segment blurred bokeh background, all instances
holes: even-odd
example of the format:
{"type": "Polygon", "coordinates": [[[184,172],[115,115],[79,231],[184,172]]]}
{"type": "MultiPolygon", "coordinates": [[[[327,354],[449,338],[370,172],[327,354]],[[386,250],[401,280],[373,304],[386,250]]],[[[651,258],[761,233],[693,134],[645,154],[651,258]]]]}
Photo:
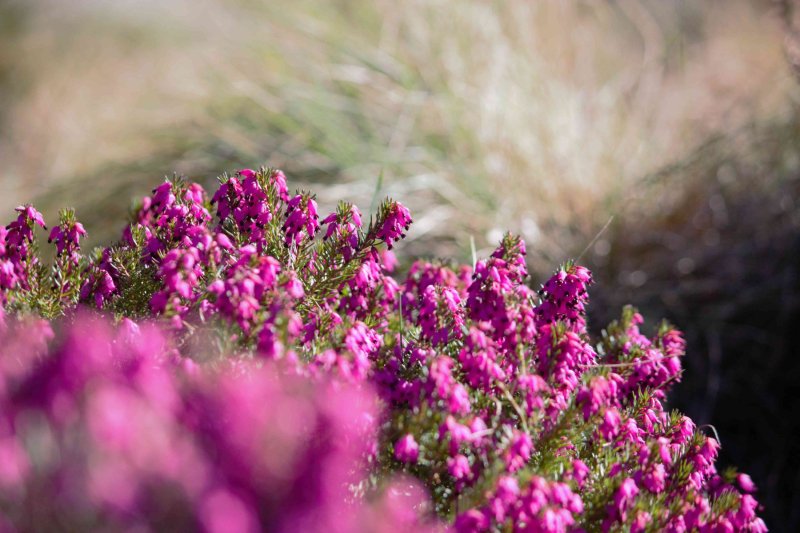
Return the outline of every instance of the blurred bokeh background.
{"type": "Polygon", "coordinates": [[[131,203],[167,174],[180,173],[209,186],[222,171],[266,164],[284,169],[294,186],[315,189],[323,207],[345,198],[367,208],[375,195],[391,195],[409,205],[416,220],[403,254],[470,258],[471,240],[484,255],[507,229],[525,236],[535,279],[542,279],[564,260],[577,257],[596,273],[591,320],[597,330],[627,303],[636,304],[652,323],[664,316],[688,333],[687,373],[670,400],[701,424],[714,424],[722,441],[721,465],[735,464],[757,481],[768,525],[775,531],[800,530],[800,362],[794,328],[800,321],[800,117],[796,68],[800,66],[800,25],[792,3],[761,0],[638,0],[543,2],[526,0],[0,0],[0,207],[7,216],[17,203],[34,202],[51,221],[61,206],[73,205],[96,245],[117,237],[131,203]]]}

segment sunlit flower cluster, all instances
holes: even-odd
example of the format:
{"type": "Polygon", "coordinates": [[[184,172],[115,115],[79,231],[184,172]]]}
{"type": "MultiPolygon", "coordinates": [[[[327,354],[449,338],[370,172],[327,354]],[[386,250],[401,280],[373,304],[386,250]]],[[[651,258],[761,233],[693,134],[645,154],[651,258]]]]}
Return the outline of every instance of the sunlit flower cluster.
{"type": "Polygon", "coordinates": [[[359,209],[345,202],[320,220],[313,194],[301,190],[291,196],[280,170],[244,170],[223,179],[211,199],[199,185],[167,180],[142,201],[118,243],[85,256],[79,251],[83,228],[68,211],[51,233],[58,254],[51,270],[37,257],[35,227],[45,222],[31,206],[21,207],[16,221],[0,231],[0,297],[4,322],[0,371],[0,507],[10,529],[126,527],[252,531],[360,531],[446,529],[461,531],[765,531],[749,476],[715,468],[719,443],[685,416],[665,409],[666,392],[680,379],[684,342],[679,332],[664,323],[650,337],[639,330],[644,320],[630,307],[595,340],[585,327],[591,272],[571,262],[561,266],[537,291],[530,286],[522,240],[507,234],[492,255],[471,267],[417,260],[397,276],[398,261],[391,251],[412,224],[403,204],[387,199],[365,226],[359,209]]]}

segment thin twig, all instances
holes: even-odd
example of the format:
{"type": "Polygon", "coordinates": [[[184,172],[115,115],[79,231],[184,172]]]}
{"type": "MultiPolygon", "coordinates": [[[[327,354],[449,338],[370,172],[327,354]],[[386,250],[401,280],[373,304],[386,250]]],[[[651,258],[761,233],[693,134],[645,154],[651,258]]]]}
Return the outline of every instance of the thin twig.
{"type": "Polygon", "coordinates": [[[714,425],[710,424],[705,424],[698,427],[698,430],[708,427],[712,430],[716,439],[719,444],[720,448],[722,445],[721,440],[717,431],[717,430],[714,425]]]}
{"type": "Polygon", "coordinates": [[[370,217],[375,210],[382,188],[384,172],[382,168],[377,177],[376,182],[375,188],[373,194],[370,204],[369,211],[370,217]]]}
{"type": "Polygon", "coordinates": [[[474,237],[473,235],[470,235],[470,243],[472,259],[472,266],[473,270],[475,269],[477,262],[477,255],[474,237]]]}
{"type": "Polygon", "coordinates": [[[525,432],[530,434],[527,423],[527,418],[524,412],[519,405],[515,400],[510,392],[507,387],[501,383],[499,387],[516,412],[519,417],[525,432]]]}
{"type": "Polygon", "coordinates": [[[614,215],[612,215],[591,241],[587,245],[579,255],[576,260],[576,263],[582,259],[584,255],[608,228],[614,219],[614,215]]]}

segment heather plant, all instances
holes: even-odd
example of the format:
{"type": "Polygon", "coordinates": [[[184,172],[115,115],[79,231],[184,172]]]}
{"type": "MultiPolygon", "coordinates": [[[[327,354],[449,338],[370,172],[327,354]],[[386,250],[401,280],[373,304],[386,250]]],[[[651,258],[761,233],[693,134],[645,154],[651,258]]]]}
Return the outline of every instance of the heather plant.
{"type": "Polygon", "coordinates": [[[210,530],[358,530],[452,528],[458,531],[765,531],[750,478],[734,471],[717,472],[715,462],[720,443],[686,417],[665,407],[666,392],[681,377],[682,334],[664,322],[651,336],[640,331],[642,317],[630,307],[595,340],[586,332],[589,270],[568,261],[536,291],[529,286],[525,242],[508,233],[490,256],[465,267],[438,261],[414,261],[405,276],[395,276],[397,260],[391,250],[411,226],[411,215],[402,204],[387,198],[367,220],[355,206],[344,202],[321,220],[313,193],[290,193],[283,172],[264,168],[223,176],[214,195],[176,177],[158,186],[136,209],[119,242],[85,257],[80,252],[81,226],[67,210],[50,236],[58,250],[51,269],[38,257],[35,225],[45,226],[40,214],[28,205],[0,235],[5,350],[0,362],[0,455],[7,459],[0,471],[0,503],[10,527],[200,527],[210,530]]]}
{"type": "Polygon", "coordinates": [[[374,447],[375,403],[371,391],[282,372],[274,365],[231,358],[215,368],[199,366],[179,354],[170,338],[153,325],[138,325],[126,318],[116,329],[98,318],[80,317],[60,329],[57,340],[47,321],[31,320],[13,324],[2,336],[11,357],[3,357],[0,384],[0,527],[3,531],[128,529],[189,530],[252,532],[265,528],[276,531],[329,531],[382,530],[382,522],[388,515],[397,526],[423,528],[407,511],[422,501],[419,484],[395,477],[377,499],[357,500],[348,488],[363,478],[368,455],[374,447]]]}

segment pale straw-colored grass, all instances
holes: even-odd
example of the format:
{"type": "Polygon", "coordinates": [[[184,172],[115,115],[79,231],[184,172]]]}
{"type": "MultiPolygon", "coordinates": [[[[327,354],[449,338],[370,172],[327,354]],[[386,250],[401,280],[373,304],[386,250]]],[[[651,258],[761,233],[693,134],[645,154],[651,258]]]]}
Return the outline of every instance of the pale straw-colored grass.
{"type": "Polygon", "coordinates": [[[96,223],[121,214],[106,210],[108,204],[126,204],[129,195],[145,191],[161,176],[178,170],[194,178],[261,162],[283,167],[302,184],[313,183],[324,205],[346,197],[367,208],[382,174],[381,191],[407,202],[417,217],[411,245],[415,251],[468,255],[470,235],[484,249],[506,228],[523,233],[545,265],[578,253],[610,215],[618,211],[641,177],[685,156],[708,137],[779,115],[792,97],[793,83],[783,57],[780,24],[758,5],[745,2],[554,2],[461,0],[237,2],[204,0],[189,2],[37,2],[29,12],[28,30],[12,44],[19,50],[14,72],[24,85],[8,110],[1,156],[3,208],[39,196],[52,214],[57,204],[70,199],[96,223]]]}

